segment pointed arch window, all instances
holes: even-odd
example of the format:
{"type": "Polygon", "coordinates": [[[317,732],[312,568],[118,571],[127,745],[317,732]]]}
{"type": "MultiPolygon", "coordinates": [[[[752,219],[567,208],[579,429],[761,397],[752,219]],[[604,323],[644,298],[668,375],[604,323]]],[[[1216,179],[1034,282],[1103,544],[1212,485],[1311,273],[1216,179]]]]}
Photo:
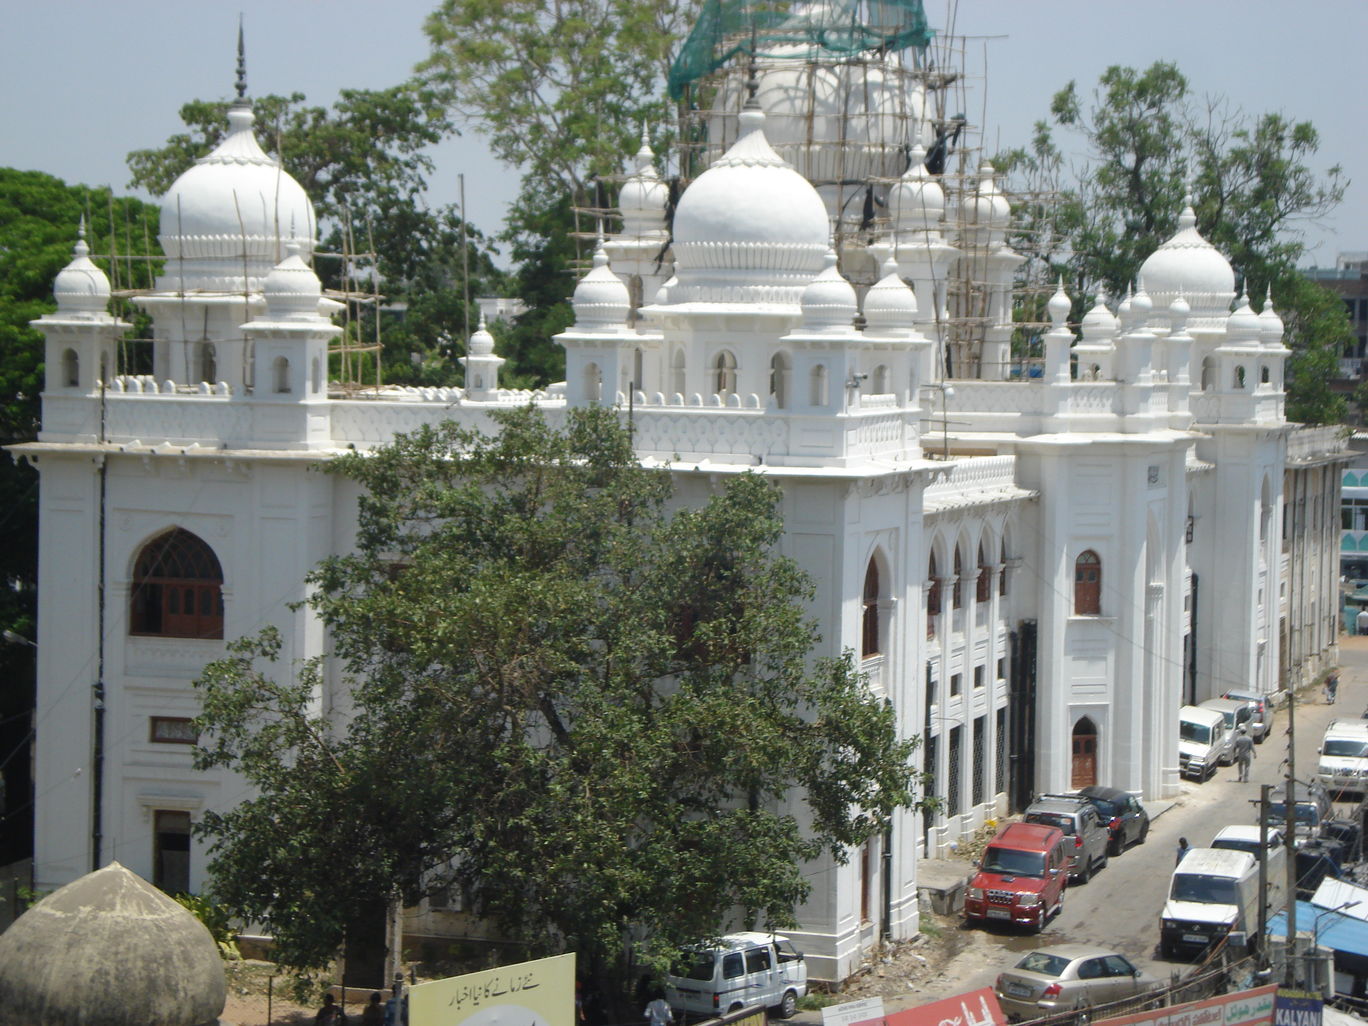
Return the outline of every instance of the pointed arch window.
{"type": "Polygon", "coordinates": [[[273,361],[273,370],[274,392],[278,394],[287,394],[291,392],[290,369],[289,359],[281,355],[273,361]]]}
{"type": "Polygon", "coordinates": [[[788,408],[791,383],[791,365],[788,355],[782,352],[778,352],[771,358],[769,391],[774,398],[774,404],[776,408],[782,410],[788,408]]]}
{"type": "Polygon", "coordinates": [[[585,401],[596,403],[602,400],[602,374],[599,367],[596,363],[589,363],[585,368],[585,401]]]}
{"type": "Polygon", "coordinates": [[[150,541],[139,554],[135,564],[131,593],[130,632],[135,635],[187,638],[221,639],[223,635],[222,571],[217,557],[204,541],[189,531],[176,528],[150,541]]]}
{"type": "Polygon", "coordinates": [[[928,581],[926,589],[927,619],[927,631],[928,637],[935,637],[935,621],[941,612],[941,585],[936,557],[933,551],[929,558],[928,571],[928,581]]]}
{"type": "Polygon", "coordinates": [[[217,377],[216,351],[213,343],[203,343],[200,348],[200,381],[212,384],[216,383],[217,377]]]}
{"type": "Polygon", "coordinates": [[[69,348],[64,351],[62,358],[62,379],[65,387],[75,388],[79,386],[79,357],[74,349],[69,348]]]}
{"type": "Polygon", "coordinates": [[[673,353],[671,359],[671,389],[673,393],[681,396],[685,395],[686,383],[686,358],[683,348],[676,348],[673,353]]]}
{"type": "Polygon", "coordinates": [[[1095,551],[1086,550],[1077,557],[1075,566],[1074,603],[1074,616],[1101,616],[1100,598],[1101,562],[1095,551]]]}
{"type": "Polygon", "coordinates": [[[963,565],[961,549],[957,546],[954,552],[953,561],[953,578],[951,586],[952,596],[952,609],[961,609],[963,604],[963,590],[962,585],[963,565]]]}
{"type": "Polygon", "coordinates": [[[724,397],[735,393],[737,381],[737,365],[735,356],[730,351],[721,351],[716,357],[714,363],[714,389],[715,393],[724,397]]]}
{"type": "Polygon", "coordinates": [[[983,544],[980,543],[978,551],[978,574],[976,584],[976,603],[988,603],[992,593],[993,569],[987,561],[983,544]]]}
{"type": "Polygon", "coordinates": [[[824,364],[818,364],[812,368],[810,375],[810,405],[814,407],[825,407],[828,402],[828,378],[827,369],[824,364]]]}
{"type": "Polygon", "coordinates": [[[877,561],[872,557],[868,565],[864,583],[862,605],[862,631],[861,652],[862,658],[869,658],[881,654],[882,650],[880,625],[880,599],[881,595],[880,576],[877,561]]]}

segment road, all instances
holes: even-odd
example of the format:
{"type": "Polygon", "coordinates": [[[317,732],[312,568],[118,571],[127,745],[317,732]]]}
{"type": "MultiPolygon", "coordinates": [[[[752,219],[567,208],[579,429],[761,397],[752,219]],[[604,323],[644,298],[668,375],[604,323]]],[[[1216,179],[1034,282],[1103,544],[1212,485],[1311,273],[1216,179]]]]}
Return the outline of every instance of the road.
{"type": "MultiPolygon", "coordinates": [[[[1086,884],[1069,887],[1063,912],[1039,935],[964,927],[966,946],[936,982],[936,994],[910,995],[907,1002],[887,1002],[888,1009],[915,1006],[934,996],[945,996],[993,984],[998,973],[1015,962],[1020,952],[1048,944],[1068,941],[1109,945],[1161,979],[1179,967],[1158,959],[1159,920],[1180,836],[1195,846],[1205,846],[1220,828],[1233,824],[1258,822],[1251,801],[1258,801],[1260,784],[1279,784],[1286,770],[1289,712],[1285,707],[1277,712],[1268,738],[1257,747],[1249,783],[1238,783],[1236,767],[1222,768],[1206,783],[1183,782],[1181,794],[1153,821],[1147,842],[1111,859],[1108,867],[1086,884]]],[[[1327,705],[1319,689],[1302,692],[1295,709],[1297,776],[1305,780],[1315,775],[1318,746],[1326,726],[1336,715],[1357,718],[1368,705],[1368,638],[1346,637],[1341,642],[1341,683],[1336,706],[1327,705]]]]}

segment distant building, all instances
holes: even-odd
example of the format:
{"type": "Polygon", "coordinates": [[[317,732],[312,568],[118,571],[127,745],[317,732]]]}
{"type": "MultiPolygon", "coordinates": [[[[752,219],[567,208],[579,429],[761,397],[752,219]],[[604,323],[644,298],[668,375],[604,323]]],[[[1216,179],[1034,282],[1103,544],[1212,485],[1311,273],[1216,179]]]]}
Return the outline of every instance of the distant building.
{"type": "Polygon", "coordinates": [[[1340,355],[1339,373],[1341,378],[1354,384],[1368,376],[1368,252],[1356,251],[1340,253],[1333,268],[1314,267],[1303,269],[1305,275],[1333,292],[1344,300],[1354,335],[1354,341],[1340,355]]]}
{"type": "Polygon", "coordinates": [[[505,297],[479,297],[476,301],[481,317],[490,323],[500,320],[511,321],[522,315],[528,309],[522,299],[505,297]]]}

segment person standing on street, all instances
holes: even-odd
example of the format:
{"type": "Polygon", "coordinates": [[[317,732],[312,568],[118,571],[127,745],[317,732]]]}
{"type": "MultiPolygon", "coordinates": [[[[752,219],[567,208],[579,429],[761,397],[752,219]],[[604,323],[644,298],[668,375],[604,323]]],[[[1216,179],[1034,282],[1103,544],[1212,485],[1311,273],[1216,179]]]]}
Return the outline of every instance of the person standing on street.
{"type": "Polygon", "coordinates": [[[1325,687],[1327,704],[1335,705],[1339,681],[1339,675],[1337,670],[1333,670],[1326,679],[1325,687]]]}
{"type": "Polygon", "coordinates": [[[653,998],[646,1007],[643,1014],[644,1018],[648,1020],[648,1026],[671,1026],[674,1021],[672,1010],[665,1000],[662,992],[656,991],[653,998]]]}
{"type": "Polygon", "coordinates": [[[1238,768],[1238,780],[1243,783],[1248,781],[1251,761],[1255,754],[1253,740],[1249,737],[1246,724],[1241,724],[1233,743],[1234,758],[1238,768]]]}
{"type": "Polygon", "coordinates": [[[1359,635],[1368,635],[1368,606],[1357,613],[1356,622],[1356,633],[1359,635]]]}
{"type": "Polygon", "coordinates": [[[1178,843],[1176,853],[1176,858],[1175,865],[1180,864],[1187,853],[1191,849],[1186,837],[1180,837],[1178,843]]]}

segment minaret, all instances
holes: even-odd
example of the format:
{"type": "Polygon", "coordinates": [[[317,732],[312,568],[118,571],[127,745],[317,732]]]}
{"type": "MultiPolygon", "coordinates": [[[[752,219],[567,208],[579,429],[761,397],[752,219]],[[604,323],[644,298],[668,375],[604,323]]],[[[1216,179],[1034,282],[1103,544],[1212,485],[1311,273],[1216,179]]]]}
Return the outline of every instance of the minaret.
{"type": "Polygon", "coordinates": [[[466,355],[458,360],[465,367],[465,398],[477,401],[486,401],[496,398],[498,386],[498,370],[506,360],[494,354],[494,338],[488,330],[485,317],[482,312],[478,327],[469,340],[466,355]]]}
{"type": "Polygon", "coordinates": [[[631,304],[627,285],[610,269],[608,256],[600,237],[590,272],[576,285],[572,300],[576,323],[554,337],[566,350],[567,401],[572,406],[601,404],[612,405],[620,395],[624,401],[634,385],[635,373],[632,357],[639,335],[627,325],[631,304]]]}
{"type": "Polygon", "coordinates": [[[87,396],[108,385],[116,371],[116,341],[131,325],[109,314],[110,280],[90,258],[83,217],[71,260],[56,276],[53,289],[58,309],[29,323],[45,335],[45,372],[43,420],[44,430],[67,436],[74,434],[92,440],[100,435],[98,412],[87,404],[76,406],[59,405],[58,396],[87,396]]]}

